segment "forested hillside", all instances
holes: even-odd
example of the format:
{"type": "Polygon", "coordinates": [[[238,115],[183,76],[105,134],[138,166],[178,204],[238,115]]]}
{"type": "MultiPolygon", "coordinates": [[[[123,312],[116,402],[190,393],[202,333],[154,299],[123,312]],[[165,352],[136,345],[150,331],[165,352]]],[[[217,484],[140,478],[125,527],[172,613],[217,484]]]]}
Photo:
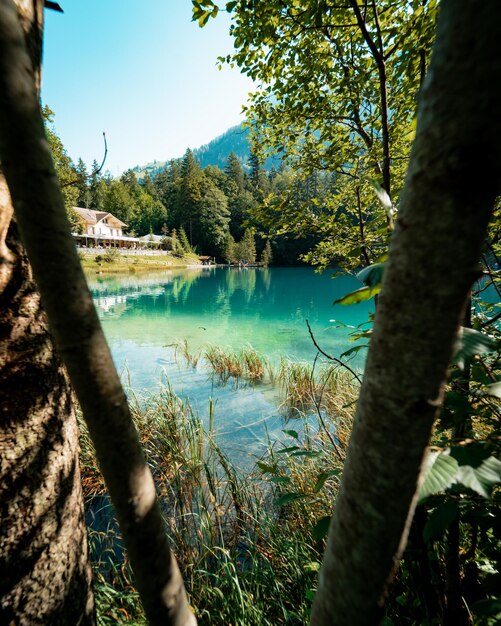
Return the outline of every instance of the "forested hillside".
{"type": "MultiPolygon", "coordinates": [[[[245,171],[249,170],[249,161],[251,153],[250,128],[241,124],[232,127],[208,143],[198,148],[193,149],[193,154],[203,168],[212,164],[224,169],[229,155],[233,153],[238,159],[245,171]]],[[[137,176],[139,180],[148,175],[153,178],[168,166],[169,161],[156,161],[143,166],[135,166],[132,170],[137,176]]],[[[270,156],[263,161],[262,168],[268,171],[280,166],[281,159],[277,156],[270,156]]]]}
{"type": "MultiPolygon", "coordinates": [[[[285,221],[295,215],[306,215],[310,221],[326,211],[332,195],[336,193],[336,181],[332,174],[315,170],[309,173],[293,171],[281,163],[266,170],[254,153],[243,163],[244,152],[231,152],[221,165],[202,165],[194,152],[187,150],[183,158],[170,161],[153,177],[147,172],[140,179],[132,169],[117,178],[100,171],[96,161],[89,170],[81,159],[74,165],[55,130],[52,110],[45,106],[44,112],[48,135],[69,214],[74,228],[78,229],[78,220],[71,208],[76,206],[109,212],[127,224],[126,234],[141,236],[152,233],[163,235],[175,251],[196,252],[214,257],[219,261],[237,262],[244,261],[252,263],[261,259],[265,248],[276,264],[293,265],[307,260],[316,261],[311,250],[319,245],[324,235],[305,222],[303,228],[288,229],[285,221]]],[[[230,131],[217,141],[217,151],[211,144],[197,153],[207,161],[210,154],[223,154],[221,141],[231,147],[233,135],[230,131]]],[[[322,263],[342,263],[347,260],[339,256],[322,263]]]]}

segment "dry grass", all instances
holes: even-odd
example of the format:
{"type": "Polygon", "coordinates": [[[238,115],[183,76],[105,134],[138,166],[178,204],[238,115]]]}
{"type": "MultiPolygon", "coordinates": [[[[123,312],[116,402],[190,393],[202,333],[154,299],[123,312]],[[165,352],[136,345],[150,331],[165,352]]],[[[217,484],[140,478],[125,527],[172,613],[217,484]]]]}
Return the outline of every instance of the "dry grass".
{"type": "MultiPolygon", "coordinates": [[[[310,414],[284,424],[284,441],[269,444],[269,450],[250,473],[241,475],[215,442],[212,426],[214,422],[213,405],[209,404],[208,429],[187,402],[182,400],[167,387],[157,395],[144,399],[132,399],[132,413],[144,449],[155,478],[169,534],[200,624],[234,623],[244,626],[307,623],[316,581],[316,571],[324,546],[321,529],[330,514],[337,491],[353,409],[352,400],[356,393],[343,373],[319,373],[316,384],[311,370],[283,364],[278,377],[281,385],[306,407],[310,393],[319,408],[316,422],[310,414]]],[[[99,624],[145,624],[137,597],[130,584],[130,568],[125,560],[103,570],[100,562],[96,563],[99,624]]],[[[268,368],[253,350],[241,351],[236,364],[214,349],[214,369],[260,381],[268,368]]],[[[81,457],[84,492],[87,503],[105,491],[85,425],[81,424],[81,457]]]]}

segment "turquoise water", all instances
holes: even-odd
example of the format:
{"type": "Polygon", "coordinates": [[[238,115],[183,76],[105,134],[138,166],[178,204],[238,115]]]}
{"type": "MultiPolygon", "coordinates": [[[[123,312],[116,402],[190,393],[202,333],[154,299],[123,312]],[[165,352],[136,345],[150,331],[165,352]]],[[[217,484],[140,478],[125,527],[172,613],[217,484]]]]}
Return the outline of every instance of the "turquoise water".
{"type": "MultiPolygon", "coordinates": [[[[333,279],[331,273],[318,274],[309,268],[189,268],[119,278],[98,276],[88,280],[116,364],[136,392],[154,392],[167,379],[177,394],[188,400],[202,418],[208,414],[209,397],[215,402],[215,422],[221,443],[229,448],[258,454],[269,432],[272,436],[284,427],[275,390],[265,385],[254,386],[234,385],[219,386],[201,360],[195,369],[186,365],[182,358],[176,358],[174,344],[186,341],[190,352],[196,353],[209,344],[236,349],[250,344],[260,353],[276,364],[284,357],[312,362],[317,353],[308,332],[306,320],[310,322],[316,341],[324,351],[336,357],[354,345],[349,339],[350,328],[337,328],[333,319],[355,326],[366,321],[373,304],[367,303],[348,307],[332,306],[334,300],[361,285],[353,276],[333,279]]],[[[364,354],[359,353],[349,365],[362,368],[364,354]]]]}

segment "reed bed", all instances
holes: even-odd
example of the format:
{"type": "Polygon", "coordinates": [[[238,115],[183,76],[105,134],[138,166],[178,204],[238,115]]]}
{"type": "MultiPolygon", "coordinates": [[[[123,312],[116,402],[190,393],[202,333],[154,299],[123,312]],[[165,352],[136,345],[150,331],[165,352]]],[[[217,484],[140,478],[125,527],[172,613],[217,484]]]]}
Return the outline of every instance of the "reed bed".
{"type": "MultiPolygon", "coordinates": [[[[357,390],[343,373],[312,371],[283,363],[276,375],[289,405],[296,403],[295,420],[285,421],[282,441],[269,443],[267,452],[250,473],[243,474],[234,466],[217,444],[213,431],[214,407],[209,403],[207,419],[203,422],[193,411],[189,403],[178,398],[168,385],[153,397],[132,399],[133,417],[147,457],[154,474],[167,528],[200,624],[213,625],[227,623],[249,626],[253,625],[304,624],[308,622],[327,525],[339,482],[357,390]],[[318,407],[317,421],[307,414],[311,404],[318,407]],[[300,403],[307,411],[299,411],[300,403]]],[[[110,521],[109,528],[90,532],[99,624],[146,624],[137,595],[132,585],[130,567],[120,545],[117,550],[116,526],[110,521]]],[[[88,511],[105,492],[86,427],[81,423],[81,459],[84,494],[88,511]]],[[[258,355],[249,349],[238,354],[238,361],[244,366],[242,375],[258,381],[267,374],[268,367],[258,355]]],[[[211,350],[215,367],[224,367],[224,373],[231,371],[225,354],[211,350]]]]}

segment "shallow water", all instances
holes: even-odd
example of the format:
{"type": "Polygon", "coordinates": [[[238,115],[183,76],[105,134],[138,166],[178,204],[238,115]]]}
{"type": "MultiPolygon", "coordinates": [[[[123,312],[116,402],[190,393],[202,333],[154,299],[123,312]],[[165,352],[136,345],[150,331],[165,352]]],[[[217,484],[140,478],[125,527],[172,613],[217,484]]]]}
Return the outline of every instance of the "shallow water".
{"type": "MultiPolygon", "coordinates": [[[[355,278],[346,276],[333,279],[331,273],[317,274],[310,268],[188,268],[122,277],[91,276],[89,283],[114,359],[126,382],[136,393],[154,392],[167,380],[177,394],[188,400],[202,418],[208,415],[209,397],[215,402],[215,423],[221,444],[234,455],[239,451],[258,455],[269,435],[276,436],[284,426],[279,410],[276,392],[270,386],[218,385],[201,360],[196,368],[189,367],[180,356],[176,357],[174,344],[186,340],[190,353],[196,353],[209,344],[236,350],[249,344],[276,365],[282,357],[313,362],[317,352],[308,332],[306,320],[310,322],[316,341],[324,351],[336,357],[354,345],[348,338],[352,329],[335,327],[334,319],[355,326],[366,321],[373,302],[347,307],[332,305],[333,301],[361,285],[355,278]]],[[[353,367],[362,367],[365,356],[362,351],[349,363],[353,367]]]]}

